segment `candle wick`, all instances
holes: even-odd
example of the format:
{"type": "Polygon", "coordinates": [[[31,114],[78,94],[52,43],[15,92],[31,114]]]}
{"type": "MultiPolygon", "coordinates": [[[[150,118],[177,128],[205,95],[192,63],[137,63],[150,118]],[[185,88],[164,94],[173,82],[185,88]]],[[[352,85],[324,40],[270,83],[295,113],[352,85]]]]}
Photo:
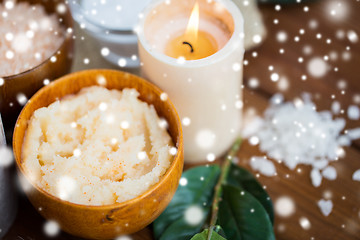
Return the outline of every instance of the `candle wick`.
{"type": "Polygon", "coordinates": [[[185,41],[181,44],[188,45],[189,45],[191,49],[191,53],[195,52],[194,51],[193,47],[189,42],[185,41]]]}

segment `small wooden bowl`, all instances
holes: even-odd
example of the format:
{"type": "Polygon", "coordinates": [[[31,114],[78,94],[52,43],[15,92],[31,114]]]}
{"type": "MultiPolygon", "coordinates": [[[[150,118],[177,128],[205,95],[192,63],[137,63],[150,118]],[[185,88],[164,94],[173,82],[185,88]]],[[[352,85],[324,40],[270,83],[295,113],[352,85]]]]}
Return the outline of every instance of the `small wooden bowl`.
{"type": "Polygon", "coordinates": [[[94,239],[110,239],[120,235],[133,233],[145,227],[158,217],[170,202],[178,186],[183,167],[183,144],[181,123],[175,108],[169,100],[163,101],[159,98],[162,91],[142,78],[123,72],[111,70],[88,70],[64,76],[38,91],[24,107],[17,121],[13,138],[13,148],[18,170],[30,184],[33,190],[25,192],[36,210],[42,209],[39,213],[47,219],[57,221],[64,231],[80,237],[94,239]],[[77,93],[82,88],[98,84],[99,76],[106,78],[106,88],[111,89],[136,88],[140,94],[140,99],[154,106],[158,114],[166,119],[169,124],[169,133],[178,150],[169,169],[157,184],[140,196],[126,202],[102,206],[88,206],[71,203],[60,199],[46,192],[32,183],[26,175],[22,162],[22,146],[28,122],[36,109],[47,106],[56,100],[70,94],[77,93]]]}
{"type": "MultiPolygon", "coordinates": [[[[53,62],[50,61],[50,56],[43,62],[33,68],[18,74],[7,76],[0,76],[0,77],[4,79],[4,85],[0,87],[0,111],[2,115],[5,129],[13,129],[15,122],[22,108],[22,107],[18,102],[16,98],[17,94],[22,93],[29,98],[44,85],[43,82],[45,79],[54,80],[70,72],[72,63],[73,49],[73,40],[71,34],[68,34],[59,48],[54,53],[52,56],[56,56],[57,61],[53,62]]],[[[64,4],[66,0],[19,0],[16,2],[28,2],[31,4],[39,4],[43,6],[48,14],[52,14],[56,13],[62,20],[61,24],[64,29],[72,28],[73,24],[70,9],[66,6],[66,13],[60,14],[56,11],[58,4],[64,4]]],[[[5,0],[0,0],[1,4],[5,0]]]]}

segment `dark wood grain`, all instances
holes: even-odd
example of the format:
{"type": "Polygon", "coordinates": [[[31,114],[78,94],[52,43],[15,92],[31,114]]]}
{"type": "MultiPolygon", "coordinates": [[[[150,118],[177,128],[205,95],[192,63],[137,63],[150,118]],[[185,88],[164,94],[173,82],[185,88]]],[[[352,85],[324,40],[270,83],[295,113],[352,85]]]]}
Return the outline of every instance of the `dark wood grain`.
{"type": "MultiPolygon", "coordinates": [[[[347,38],[339,39],[335,36],[338,30],[354,30],[360,36],[360,0],[319,0],[302,4],[283,5],[281,11],[276,11],[273,5],[261,5],[261,9],[268,32],[267,38],[261,46],[246,53],[245,58],[249,64],[244,67],[244,84],[246,88],[244,96],[245,110],[253,107],[260,115],[267,106],[267,102],[270,96],[277,92],[282,92],[287,100],[299,97],[302,92],[309,92],[315,95],[315,102],[320,110],[329,109],[333,100],[330,96],[335,95],[335,99],[339,101],[346,111],[348,104],[354,104],[353,99],[354,95],[360,94],[360,42],[352,43],[347,38]],[[314,57],[323,57],[331,52],[336,52],[338,56],[337,60],[331,60],[327,62],[331,68],[325,76],[319,79],[311,77],[307,71],[307,62],[314,57]],[[343,20],[331,21],[328,5],[334,1],[348,7],[348,12],[343,20]],[[269,66],[273,66],[276,73],[288,79],[289,87],[286,91],[279,91],[278,84],[270,80],[271,71],[267,70],[269,66]],[[287,42],[281,43],[276,40],[276,34],[280,31],[286,31],[288,38],[287,42]],[[260,85],[257,89],[248,89],[249,79],[254,78],[259,79],[260,85]],[[337,86],[340,79],[347,81],[344,95],[337,86]],[[350,49],[351,59],[347,61],[341,57],[348,45],[350,49]],[[307,45],[311,46],[313,52],[309,55],[304,55],[303,48],[307,45]],[[315,29],[308,28],[310,20],[316,20],[319,26],[315,29]],[[300,79],[303,74],[307,75],[306,82],[300,79]],[[316,39],[316,33],[321,33],[322,39],[316,39]],[[306,30],[304,36],[299,33],[300,29],[306,30]],[[310,7],[308,12],[303,11],[304,6],[310,7]],[[299,42],[294,41],[295,36],[301,37],[299,42]],[[284,54],[278,53],[281,48],[285,50],[284,54]],[[331,44],[326,43],[327,38],[331,39],[331,44]],[[299,57],[303,58],[303,63],[298,62],[299,57]],[[278,24],[273,23],[274,19],[278,19],[278,24]],[[257,57],[252,56],[253,52],[257,52],[257,57]]],[[[353,240],[360,239],[360,183],[351,180],[351,176],[354,171],[360,168],[360,142],[356,141],[350,148],[346,148],[346,156],[334,164],[338,171],[338,178],[334,181],[324,180],[320,187],[316,188],[311,185],[309,174],[311,168],[304,166],[298,166],[302,172],[292,171],[280,164],[276,164],[278,176],[270,178],[259,175],[259,180],[266,188],[274,202],[282,196],[290,197],[294,201],[296,212],[288,218],[283,218],[276,214],[275,219],[275,228],[276,238],[280,240],[299,239],[330,239],[353,240]],[[318,199],[330,197],[334,204],[333,212],[327,217],[322,215],[317,205],[318,199]],[[301,217],[306,217],[311,224],[310,230],[304,230],[298,222],[301,217]]],[[[16,222],[5,239],[9,240],[18,239],[32,239],[40,240],[47,239],[43,233],[42,229],[44,221],[23,196],[20,200],[20,208],[16,222]]],[[[251,156],[264,155],[255,147],[250,145],[245,141],[239,153],[239,164],[249,169],[248,161],[251,156]]],[[[131,236],[134,239],[153,239],[151,235],[151,226],[131,236]]],[[[359,121],[347,120],[347,128],[360,127],[359,121]]],[[[78,239],[62,233],[55,240],[78,239]]]]}

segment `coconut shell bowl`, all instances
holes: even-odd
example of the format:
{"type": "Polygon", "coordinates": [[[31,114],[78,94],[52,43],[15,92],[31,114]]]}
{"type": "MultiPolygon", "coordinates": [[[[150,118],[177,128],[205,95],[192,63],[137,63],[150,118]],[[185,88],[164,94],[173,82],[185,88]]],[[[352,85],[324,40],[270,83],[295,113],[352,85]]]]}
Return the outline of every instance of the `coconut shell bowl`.
{"type": "Polygon", "coordinates": [[[128,73],[111,70],[87,70],[64,76],[39,90],[24,107],[17,121],[13,137],[13,148],[18,171],[30,186],[31,190],[26,190],[26,194],[33,205],[44,218],[56,221],[64,231],[76,236],[89,239],[111,239],[124,234],[130,234],[138,231],[145,227],[157,218],[165,209],[171,200],[178,186],[183,167],[183,144],[181,123],[176,110],[170,100],[162,101],[160,97],[162,91],[144,79],[128,73]],[[169,127],[168,131],[174,143],[178,150],[164,176],[161,177],[159,182],[151,187],[143,194],[131,200],[110,205],[98,206],[89,206],[77,204],[62,200],[48,193],[30,181],[24,170],[22,162],[22,146],[28,122],[35,110],[47,106],[66,95],[78,93],[81,88],[99,84],[98,78],[106,80],[105,88],[114,89],[135,88],[140,94],[139,99],[153,105],[159,116],[166,119],[169,127]]]}
{"type": "MultiPolygon", "coordinates": [[[[13,128],[16,120],[23,106],[18,102],[17,98],[18,94],[24,94],[28,99],[47,82],[47,80],[51,81],[70,72],[72,63],[73,47],[73,43],[72,34],[66,32],[66,30],[71,29],[73,25],[70,11],[65,2],[65,0],[19,0],[16,2],[27,2],[32,5],[39,4],[43,6],[49,15],[54,14],[58,16],[60,24],[64,30],[64,40],[60,46],[52,55],[47,57],[43,62],[36,66],[23,72],[14,75],[0,76],[2,84],[0,87],[0,111],[3,117],[4,126],[7,131],[11,131],[13,128]],[[64,8],[59,11],[59,3],[64,8]],[[52,56],[56,57],[51,60],[52,56]]],[[[7,0],[0,0],[0,3],[3,3],[7,0]]]]}

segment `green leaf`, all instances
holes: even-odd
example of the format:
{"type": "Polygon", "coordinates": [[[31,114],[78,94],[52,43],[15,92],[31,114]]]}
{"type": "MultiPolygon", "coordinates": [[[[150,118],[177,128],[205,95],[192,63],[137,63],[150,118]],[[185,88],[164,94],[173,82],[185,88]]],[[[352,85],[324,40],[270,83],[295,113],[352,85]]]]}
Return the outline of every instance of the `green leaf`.
{"type": "Polygon", "coordinates": [[[209,166],[204,166],[193,168],[183,173],[182,178],[187,179],[187,183],[184,187],[180,185],[172,200],[167,208],[154,222],[153,227],[155,239],[166,240],[190,239],[195,234],[201,231],[209,213],[213,199],[214,187],[220,174],[220,168],[216,165],[209,166]],[[184,220],[184,212],[191,206],[197,206],[201,208],[203,212],[203,217],[199,224],[192,226],[184,220]]]}
{"type": "Polygon", "coordinates": [[[274,218],[274,214],[272,202],[269,196],[258,181],[255,178],[252,174],[245,169],[242,168],[234,164],[232,164],[226,181],[228,185],[232,185],[241,189],[245,190],[251,194],[260,202],[267,212],[272,223],[273,225],[274,218]]]}
{"type": "MultiPolygon", "coordinates": [[[[199,233],[195,235],[195,236],[190,239],[193,240],[207,240],[209,229],[205,229],[202,233],[199,233]]],[[[225,238],[220,235],[215,231],[214,230],[211,236],[210,240],[226,240],[225,238]]]]}
{"type": "Polygon", "coordinates": [[[228,239],[247,240],[275,240],[272,224],[267,213],[259,201],[248,192],[237,187],[227,185],[223,185],[223,198],[220,203],[218,224],[222,227],[228,239]]]}
{"type": "Polygon", "coordinates": [[[164,240],[162,239],[171,240],[178,240],[191,239],[193,235],[201,231],[202,227],[203,224],[199,225],[192,226],[186,223],[183,217],[170,224],[168,228],[164,231],[159,239],[164,240]]]}

